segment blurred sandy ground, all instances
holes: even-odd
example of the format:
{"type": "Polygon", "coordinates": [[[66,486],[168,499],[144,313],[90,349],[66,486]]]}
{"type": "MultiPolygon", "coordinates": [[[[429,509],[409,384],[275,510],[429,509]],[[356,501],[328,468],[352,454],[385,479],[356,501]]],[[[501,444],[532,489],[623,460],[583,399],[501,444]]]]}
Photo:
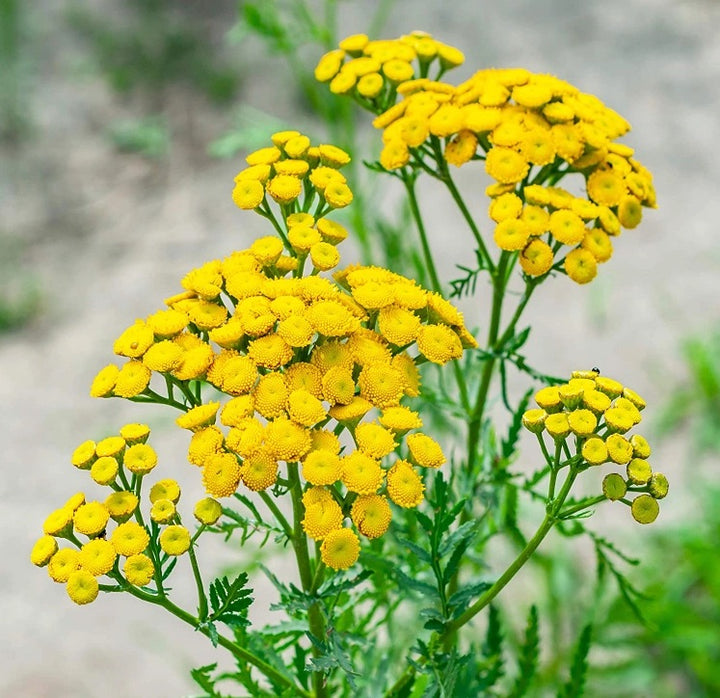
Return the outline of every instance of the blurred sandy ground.
{"type": "MultiPolygon", "coordinates": [[[[72,605],[61,586],[28,564],[28,552],[46,513],[88,482],[67,460],[78,442],[112,433],[126,421],[149,420],[167,474],[174,462],[191,490],[193,473],[183,465],[185,441],[178,438],[167,415],[117,401],[92,401],[86,394],[95,371],[112,360],[111,342],[126,325],[160,307],[161,299],[178,291],[180,277],[193,265],[245,246],[263,230],[257,217],[237,211],[229,197],[232,179],[242,163],[212,160],[205,153],[206,144],[228,128],[229,116],[187,91],[170,90],[164,107],[175,136],[169,158],[157,164],[133,155],[117,155],[105,135],[107,124],[133,110],[110,92],[101,78],[74,70],[88,55],[63,24],[68,2],[39,1],[32,10],[37,69],[30,94],[35,130],[29,142],[0,150],[0,231],[26,243],[21,265],[42,286],[43,312],[28,328],[0,336],[0,383],[2,466],[0,522],[4,563],[0,571],[0,695],[61,698],[193,695],[187,668],[215,660],[207,641],[162,612],[110,595],[83,609],[72,605]]],[[[562,376],[574,368],[598,365],[657,404],[680,368],[678,338],[720,321],[720,248],[717,244],[720,118],[720,3],[709,0],[572,0],[438,3],[398,0],[392,13],[388,37],[420,27],[465,50],[468,63],[449,79],[461,80],[480,67],[522,65],[532,70],[553,73],[602,98],[630,121],[634,129],[626,140],[655,175],[660,209],[616,242],[616,254],[590,286],[583,289],[560,277],[534,297],[528,315],[535,323],[527,354],[545,371],[562,376]]],[[[241,100],[292,123],[301,110],[282,62],[265,58],[259,45],[236,46],[245,74],[241,100]]],[[[469,241],[444,195],[429,186],[422,199],[445,279],[468,258],[469,241]]],[[[667,473],[675,487],[662,515],[668,520],[693,507],[692,482],[682,476],[688,446],[680,440],[666,443],[653,466],[667,473]]],[[[364,27],[364,2],[341,3],[345,35],[364,27]]],[[[216,34],[230,27],[235,3],[223,2],[214,16],[216,34]]],[[[622,511],[625,544],[641,547],[646,530],[630,525],[622,511]]],[[[464,179],[476,211],[486,206],[476,174],[464,179]]],[[[86,6],[96,11],[112,10],[113,3],[97,0],[86,6]]]]}

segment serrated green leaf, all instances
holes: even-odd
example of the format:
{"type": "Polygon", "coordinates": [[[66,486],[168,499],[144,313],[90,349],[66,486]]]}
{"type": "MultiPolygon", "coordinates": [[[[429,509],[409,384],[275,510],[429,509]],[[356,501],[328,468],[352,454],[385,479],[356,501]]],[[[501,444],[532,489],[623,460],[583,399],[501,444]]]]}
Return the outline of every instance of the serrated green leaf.
{"type": "Polygon", "coordinates": [[[524,640],[519,650],[518,667],[518,675],[508,698],[520,698],[526,695],[537,670],[539,655],[539,636],[537,607],[532,605],[529,612],[524,640]]]}
{"type": "Polygon", "coordinates": [[[432,564],[432,558],[429,552],[420,546],[407,539],[408,538],[397,537],[398,543],[414,553],[418,558],[429,564],[432,564]]]}
{"type": "Polygon", "coordinates": [[[568,682],[562,687],[558,693],[558,698],[581,698],[584,694],[585,682],[589,665],[587,659],[592,642],[592,632],[593,628],[592,624],[588,624],[583,628],[574,653],[568,682]]]}
{"type": "Polygon", "coordinates": [[[466,547],[475,535],[481,522],[480,520],[473,520],[465,523],[460,526],[448,536],[444,539],[438,548],[438,555],[441,559],[453,551],[459,544],[466,543],[466,547]]]}
{"type": "Polygon", "coordinates": [[[449,608],[456,611],[454,615],[458,615],[466,609],[469,601],[483,593],[493,585],[487,582],[479,582],[462,587],[451,596],[448,602],[449,608]]]}

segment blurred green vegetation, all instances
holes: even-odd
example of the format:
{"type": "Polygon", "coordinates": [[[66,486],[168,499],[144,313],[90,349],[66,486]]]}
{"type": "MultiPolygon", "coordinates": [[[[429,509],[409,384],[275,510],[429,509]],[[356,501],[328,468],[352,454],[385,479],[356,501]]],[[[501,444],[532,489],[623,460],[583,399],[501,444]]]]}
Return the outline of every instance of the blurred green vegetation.
{"type": "Polygon", "coordinates": [[[693,454],[713,452],[720,455],[720,327],[710,329],[703,334],[694,335],[684,340],[681,351],[687,374],[686,378],[671,388],[670,395],[659,422],[659,430],[661,434],[669,434],[683,428],[689,429],[692,437],[689,442],[693,445],[693,454]]]}
{"type": "Polygon", "coordinates": [[[6,231],[0,230],[0,334],[16,330],[25,325],[35,317],[40,309],[41,296],[37,280],[31,272],[24,269],[21,260],[24,247],[20,241],[9,235],[6,231]]]}
{"type": "Polygon", "coordinates": [[[213,101],[221,104],[229,102],[235,95],[240,80],[236,70],[222,61],[217,50],[210,46],[198,23],[178,12],[178,4],[169,0],[129,0],[122,4],[123,10],[121,16],[110,18],[104,12],[94,12],[81,4],[73,6],[68,15],[71,26],[88,42],[98,66],[108,83],[119,93],[143,92],[152,99],[157,99],[168,85],[175,83],[190,85],[213,101]]]}
{"type": "Polygon", "coordinates": [[[30,124],[27,112],[28,108],[29,68],[29,57],[24,44],[27,38],[26,5],[20,0],[0,0],[0,140],[13,142],[27,134],[30,124]]]}

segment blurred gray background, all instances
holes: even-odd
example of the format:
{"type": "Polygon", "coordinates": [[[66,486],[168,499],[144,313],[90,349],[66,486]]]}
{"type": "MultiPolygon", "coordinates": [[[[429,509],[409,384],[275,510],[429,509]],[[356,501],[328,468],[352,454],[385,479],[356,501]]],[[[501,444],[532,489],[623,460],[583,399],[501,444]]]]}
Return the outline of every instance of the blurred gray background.
{"type": "MultiPolygon", "coordinates": [[[[0,282],[3,326],[0,335],[1,454],[0,515],[4,563],[0,569],[0,695],[62,698],[193,695],[187,668],[216,660],[206,640],[163,613],[111,594],[81,609],[27,559],[46,514],[79,488],[91,491],[86,476],[70,467],[69,455],[79,442],[115,432],[125,421],[149,421],[163,462],[191,480],[171,417],[130,403],[91,400],[87,390],[97,370],[112,360],[112,342],[125,326],[159,308],[163,298],[178,291],[180,278],[193,266],[245,246],[265,230],[259,217],[237,210],[229,195],[246,150],[223,160],[207,151],[238,124],[265,137],[276,127],[299,124],[317,138],[325,137],[322,124],[313,120],[282,57],[269,55],[262,40],[234,31],[239,7],[232,1],[160,3],[144,22],[136,47],[118,39],[133,33],[138,11],[135,5],[108,1],[39,0],[31,4],[1,0],[3,140],[0,144],[0,282]],[[180,27],[191,36],[162,36],[168,27],[180,27]],[[151,74],[159,64],[174,72],[151,74]]],[[[555,376],[595,365],[640,392],[652,407],[661,404],[686,369],[680,353],[681,339],[720,323],[720,247],[717,243],[720,122],[720,3],[713,0],[520,0],[450,3],[398,0],[392,6],[382,35],[389,37],[420,28],[465,51],[467,63],[447,78],[455,83],[484,67],[521,66],[555,74],[598,96],[630,121],[633,130],[625,140],[655,176],[659,210],[646,212],[642,225],[615,241],[615,255],[588,287],[578,287],[562,276],[538,291],[526,315],[535,324],[528,349],[534,365],[555,376]]],[[[682,432],[656,449],[653,466],[669,475],[672,489],[656,527],[668,525],[693,511],[698,487],[695,474],[715,463],[714,456],[694,459],[682,432]]],[[[429,185],[422,200],[444,279],[452,278],[456,264],[467,262],[470,244],[445,195],[429,185]]],[[[366,29],[369,2],[339,2],[340,36],[366,29]]],[[[474,210],[484,220],[486,201],[473,174],[462,179],[474,210]]],[[[648,529],[632,526],[623,510],[622,536],[632,549],[641,549],[648,529]]],[[[377,204],[392,209],[400,195],[390,187],[377,204]]],[[[320,52],[311,46],[301,57],[312,66],[320,52]]],[[[345,244],[344,262],[358,259],[351,243],[345,244]]],[[[463,306],[472,322],[473,303],[463,306]]]]}

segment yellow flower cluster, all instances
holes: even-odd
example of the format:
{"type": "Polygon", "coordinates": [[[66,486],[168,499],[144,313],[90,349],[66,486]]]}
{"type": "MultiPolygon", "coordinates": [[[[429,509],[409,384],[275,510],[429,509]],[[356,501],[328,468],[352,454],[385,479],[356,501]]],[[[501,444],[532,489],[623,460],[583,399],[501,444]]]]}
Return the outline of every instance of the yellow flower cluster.
{"type": "MultiPolygon", "coordinates": [[[[100,589],[98,578],[106,575],[116,581],[123,580],[135,586],[147,586],[155,576],[157,560],[154,552],[148,550],[150,534],[139,509],[140,481],[157,465],[157,454],[146,442],[151,430],[144,424],[128,424],[121,429],[119,435],[106,438],[98,442],[86,441],[79,445],[72,454],[71,462],[77,468],[88,471],[95,483],[111,488],[112,492],[102,501],[87,501],[84,493],[76,493],[61,507],[50,513],[43,525],[43,535],[35,544],[31,552],[31,563],[41,567],[46,566],[52,581],[66,584],[68,594],[75,603],[86,604],[95,600],[100,589]],[[65,539],[75,547],[59,547],[57,539],[65,539]],[[111,520],[115,525],[112,531],[108,530],[111,520]],[[126,559],[121,567],[120,557],[126,559]]],[[[159,546],[166,555],[177,556],[187,552],[191,544],[190,531],[182,525],[176,508],[181,492],[179,484],[170,478],[155,483],[149,491],[150,517],[155,523],[164,526],[159,536],[159,546]]],[[[222,513],[221,505],[210,497],[196,503],[195,516],[202,525],[213,525],[222,513]]]]}
{"type": "Polygon", "coordinates": [[[383,130],[383,149],[379,161],[386,170],[394,170],[424,159],[426,149],[441,154],[447,162],[458,167],[472,160],[484,159],[486,172],[496,181],[486,191],[492,199],[489,214],[495,223],[494,240],[500,249],[518,253],[522,270],[530,277],[542,276],[552,269],[562,270],[578,284],[590,282],[597,274],[597,266],[612,257],[612,237],[620,234],[622,228],[635,228],[641,221],[643,206],[656,207],[655,193],[651,173],[633,158],[633,149],[616,141],[631,129],[628,123],[600,100],[551,75],[535,74],[523,69],[492,69],[480,71],[458,86],[422,76],[399,83],[393,91],[403,97],[398,103],[388,102],[388,109],[374,120],[375,127],[383,130]],[[559,179],[574,172],[584,179],[585,196],[577,196],[555,185],[559,179]],[[571,248],[562,258],[555,260],[564,245],[571,248]]]}
{"type": "Polygon", "coordinates": [[[398,86],[413,78],[426,76],[435,68],[438,77],[448,69],[461,65],[464,61],[464,56],[458,49],[439,42],[426,33],[417,31],[396,39],[386,40],[370,40],[366,34],[352,35],[341,41],[338,48],[323,55],[315,68],[315,77],[319,82],[329,83],[329,90],[335,94],[351,95],[375,111],[380,111],[395,102],[398,86]]]}
{"type": "MultiPolygon", "coordinates": [[[[187,460],[201,468],[203,483],[210,496],[228,497],[242,484],[252,491],[266,490],[277,483],[280,463],[293,464],[306,483],[304,529],[311,538],[323,542],[322,557],[328,566],[338,569],[352,564],[337,551],[359,551],[359,545],[348,544],[348,535],[358,539],[353,530],[343,531],[347,518],[363,536],[374,539],[386,531],[391,517],[388,500],[402,507],[416,507],[423,498],[422,467],[437,468],[446,460],[438,443],[416,430],[423,425],[418,415],[402,403],[405,397],[417,397],[420,389],[419,362],[442,364],[460,357],[464,348],[477,346],[456,308],[437,294],[422,289],[416,282],[382,268],[355,266],[336,273],[333,280],[320,275],[339,264],[336,246],[348,234],[341,225],[300,210],[285,214],[285,240],[273,236],[257,239],[250,247],[192,270],[182,281],[185,291],[165,301],[169,307],[133,324],[115,342],[115,351],[143,370],[143,378],[130,389],[117,383],[125,368],[105,367],[92,383],[91,395],[153,398],[160,397],[148,388],[152,371],[159,372],[189,406],[176,423],[193,432],[187,460]],[[225,401],[201,401],[201,384],[210,384],[225,401]],[[340,444],[344,431],[356,449],[340,444]],[[309,276],[302,276],[308,258],[314,268],[309,276]],[[391,463],[382,462],[396,451],[391,463]]],[[[158,522],[171,516],[170,507],[157,507],[158,522]]],[[[297,136],[284,141],[285,152],[297,136]]]]}
{"type": "Polygon", "coordinates": [[[654,522],[659,512],[658,500],[666,496],[668,489],[668,480],[662,473],[653,472],[648,460],[651,450],[647,440],[639,434],[627,435],[640,421],[645,402],[639,395],[619,382],[593,371],[575,371],[567,384],[543,388],[535,394],[535,400],[539,407],[526,411],[523,416],[523,425],[542,440],[545,433],[553,439],[557,449],[563,449],[568,458],[575,457],[588,466],[610,463],[625,467],[625,477],[617,473],[608,474],[603,481],[603,494],[611,501],[619,500],[629,505],[634,519],[643,524],[654,522]],[[631,501],[625,498],[628,492],[640,494],[631,501]]]}
{"type": "Polygon", "coordinates": [[[248,155],[246,159],[248,166],[237,174],[232,195],[233,200],[239,208],[249,210],[268,207],[268,197],[279,205],[285,213],[307,211],[317,202],[321,211],[343,208],[351,203],[353,196],[344,176],[339,170],[350,162],[350,155],[336,146],[328,144],[313,146],[308,137],[297,131],[284,131],[273,134],[272,139],[273,145],[258,150],[248,155]]]}

